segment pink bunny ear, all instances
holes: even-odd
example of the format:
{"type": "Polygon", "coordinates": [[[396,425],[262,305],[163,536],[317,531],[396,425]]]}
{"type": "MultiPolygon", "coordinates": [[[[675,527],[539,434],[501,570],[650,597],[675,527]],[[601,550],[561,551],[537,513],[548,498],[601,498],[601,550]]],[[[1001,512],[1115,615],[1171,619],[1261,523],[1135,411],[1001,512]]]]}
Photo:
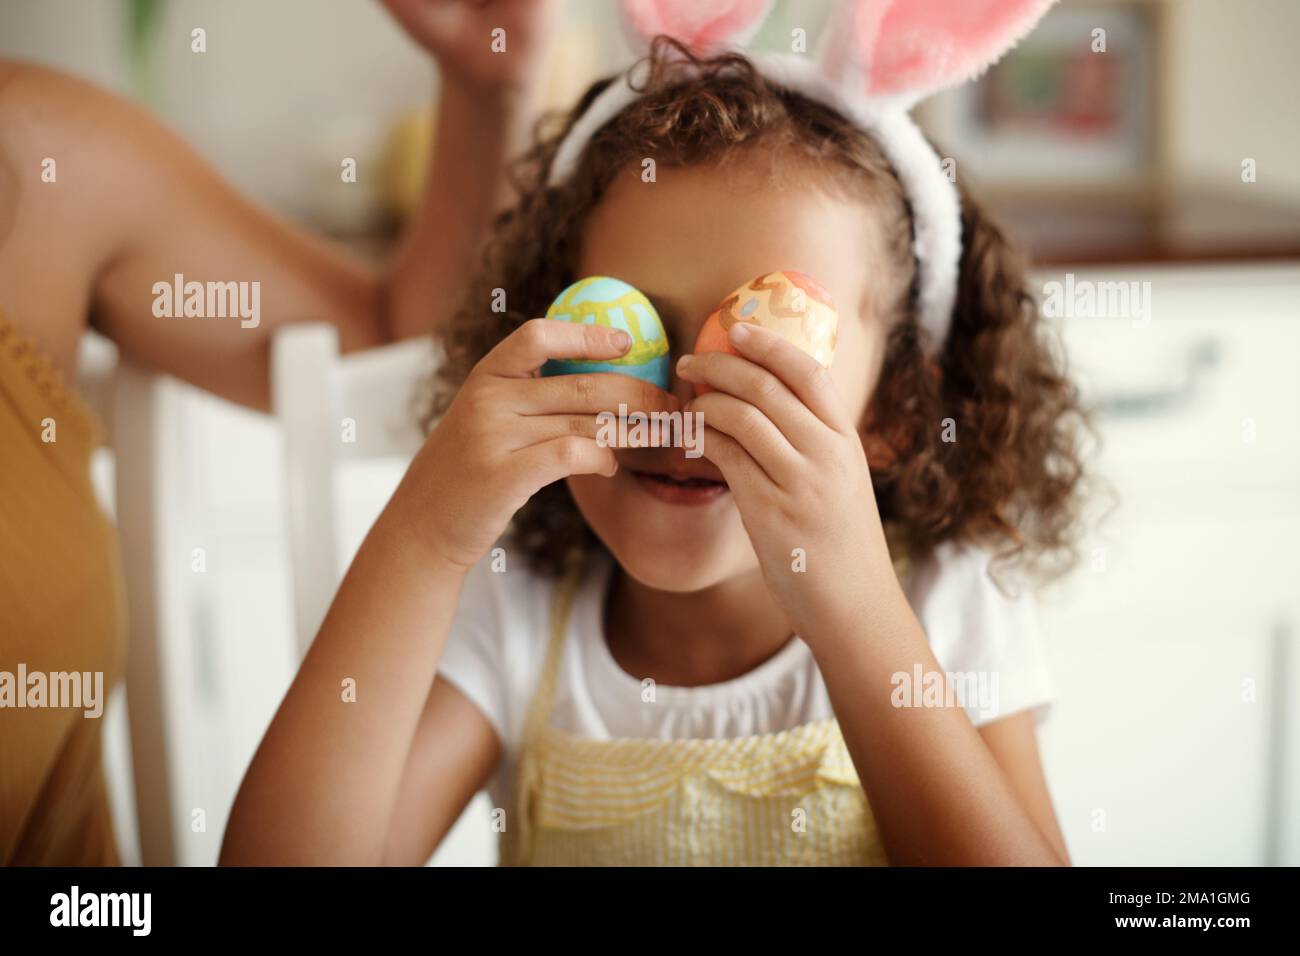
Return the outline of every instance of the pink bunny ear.
{"type": "Polygon", "coordinates": [[[647,43],[659,34],[666,34],[685,43],[692,51],[700,53],[745,43],[756,32],[770,10],[773,0],[716,0],[712,2],[697,0],[622,0],[624,17],[632,33],[647,43]]]}
{"type": "Polygon", "coordinates": [[[1055,0],[849,0],[840,11],[841,19],[833,26],[824,63],[831,75],[873,97],[896,97],[914,102],[937,91],[970,80],[991,65],[1031,30],[1055,0]]]}

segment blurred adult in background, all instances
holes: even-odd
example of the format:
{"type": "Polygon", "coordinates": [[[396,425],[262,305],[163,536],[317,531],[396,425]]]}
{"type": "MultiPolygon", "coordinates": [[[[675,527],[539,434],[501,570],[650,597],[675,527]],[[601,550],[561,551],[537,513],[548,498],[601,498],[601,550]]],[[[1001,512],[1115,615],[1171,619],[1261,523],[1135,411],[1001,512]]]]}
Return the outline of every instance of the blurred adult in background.
{"type": "MultiPolygon", "coordinates": [[[[441,96],[425,194],[389,267],[375,270],[240,195],[183,142],[141,109],[83,81],[33,65],[0,60],[0,551],[0,672],[103,672],[105,694],[121,674],[124,657],[124,610],[115,532],[97,506],[88,471],[97,425],[73,389],[79,343],[88,328],[112,339],[125,356],[243,405],[264,410],[269,402],[270,345],[276,327],[296,321],[327,321],[338,328],[343,350],[361,349],[432,331],[458,297],[501,195],[503,164],[531,126],[545,43],[555,16],[555,0],[380,0],[404,29],[437,63],[441,96]],[[260,283],[259,321],[156,317],[155,285],[180,274],[186,282],[260,283]],[[508,38],[506,53],[492,52],[493,31],[501,28],[508,38]],[[56,179],[42,178],[46,159],[56,160],[56,179]]],[[[112,865],[118,861],[101,763],[100,721],[85,719],[80,708],[0,708],[0,862],[9,865],[112,865]]]]}

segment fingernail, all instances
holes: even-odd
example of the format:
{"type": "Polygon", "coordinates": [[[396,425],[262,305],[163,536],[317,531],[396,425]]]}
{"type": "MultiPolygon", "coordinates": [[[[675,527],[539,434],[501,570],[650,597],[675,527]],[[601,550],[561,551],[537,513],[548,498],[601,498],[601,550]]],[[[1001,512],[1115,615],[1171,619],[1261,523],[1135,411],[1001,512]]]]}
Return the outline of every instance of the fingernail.
{"type": "Polygon", "coordinates": [[[632,343],[631,337],[626,331],[616,330],[612,337],[613,344],[622,351],[625,352],[631,347],[632,343]]]}
{"type": "Polygon", "coordinates": [[[678,373],[684,373],[694,362],[693,356],[689,355],[682,355],[678,361],[677,368],[678,373]]]}
{"type": "Polygon", "coordinates": [[[751,333],[747,323],[741,322],[737,322],[732,327],[730,331],[730,337],[733,342],[738,343],[745,342],[751,333]]]}

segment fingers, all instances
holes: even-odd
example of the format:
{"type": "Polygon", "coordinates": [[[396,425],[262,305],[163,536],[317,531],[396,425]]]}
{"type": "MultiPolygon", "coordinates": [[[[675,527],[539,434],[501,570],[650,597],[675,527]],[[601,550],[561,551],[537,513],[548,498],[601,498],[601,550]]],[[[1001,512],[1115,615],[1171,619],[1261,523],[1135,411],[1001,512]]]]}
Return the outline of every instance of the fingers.
{"type": "Polygon", "coordinates": [[[766,369],[782,381],[794,395],[825,424],[844,434],[852,434],[857,430],[843,410],[843,404],[827,369],[811,356],[774,331],[749,323],[736,323],[730,331],[730,340],[741,356],[766,369]]]}
{"type": "Polygon", "coordinates": [[[508,377],[530,377],[549,359],[565,359],[609,361],[625,355],[632,346],[631,337],[624,331],[602,326],[564,322],[546,319],[531,319],[499,343],[479,364],[492,374],[508,377]]]}
{"type": "Polygon", "coordinates": [[[599,436],[601,425],[595,415],[553,415],[551,416],[535,416],[529,419],[523,431],[513,439],[514,450],[531,446],[565,436],[573,436],[595,440],[599,436]]]}
{"type": "Polygon", "coordinates": [[[699,397],[692,403],[691,410],[700,412],[706,425],[705,453],[708,457],[712,450],[709,443],[714,432],[720,433],[736,441],[771,480],[781,485],[798,473],[800,455],[772,421],[755,406],[727,393],[716,391],[699,397]]]}
{"type": "Polygon", "coordinates": [[[520,432],[513,440],[513,450],[568,435],[594,439],[604,447],[619,448],[637,448],[676,447],[673,443],[676,430],[670,425],[658,428],[650,427],[638,430],[631,412],[628,424],[621,426],[617,415],[605,413],[592,414],[565,414],[525,416],[519,420],[520,432]]]}
{"type": "Polygon", "coordinates": [[[613,448],[600,446],[594,439],[576,435],[567,435],[538,443],[514,452],[530,478],[530,482],[537,489],[570,476],[589,474],[611,477],[617,472],[618,466],[613,448]]]}
{"type": "MultiPolygon", "coordinates": [[[[820,427],[808,409],[779,378],[763,367],[743,358],[720,352],[708,352],[695,355],[683,355],[677,366],[678,374],[687,381],[710,386],[714,390],[736,397],[761,411],[795,447],[804,448],[809,443],[804,440],[810,425],[820,427]]],[[[707,394],[697,399],[694,407],[698,407],[707,394]]]]}
{"type": "Polygon", "coordinates": [[[676,397],[647,382],[629,376],[611,373],[588,373],[556,376],[544,379],[512,383],[511,407],[520,414],[593,413],[608,412],[618,414],[622,404],[630,411],[653,412],[680,410],[680,403],[676,397]]]}
{"type": "Polygon", "coordinates": [[[766,478],[765,473],[738,441],[730,436],[710,427],[705,426],[703,446],[705,453],[704,457],[713,463],[722,473],[724,478],[734,494],[743,496],[745,489],[754,487],[755,478],[766,478]]]}

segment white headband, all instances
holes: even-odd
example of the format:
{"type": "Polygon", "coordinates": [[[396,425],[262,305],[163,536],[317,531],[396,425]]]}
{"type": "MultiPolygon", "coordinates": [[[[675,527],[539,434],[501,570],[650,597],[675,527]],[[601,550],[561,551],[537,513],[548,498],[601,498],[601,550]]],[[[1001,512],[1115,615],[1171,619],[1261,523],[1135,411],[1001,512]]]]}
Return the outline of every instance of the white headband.
{"type": "MultiPolygon", "coordinates": [[[[817,54],[747,54],[759,73],[773,84],[832,107],[871,135],[894,169],[912,210],[915,256],[918,266],[918,319],[927,356],[937,355],[947,337],[956,299],[961,251],[961,210],[958,190],[943,169],[940,159],[908,114],[910,107],[930,93],[973,77],[993,62],[1033,26],[1054,0],[849,0],[838,5],[817,54]]],[[[768,0],[622,0],[631,35],[648,41],[656,33],[667,33],[705,54],[727,49],[756,30],[771,6],[768,0]]],[[[591,137],[640,97],[650,64],[642,60],[601,92],[569,130],[552,163],[549,180],[553,187],[570,179],[591,137]]]]}

